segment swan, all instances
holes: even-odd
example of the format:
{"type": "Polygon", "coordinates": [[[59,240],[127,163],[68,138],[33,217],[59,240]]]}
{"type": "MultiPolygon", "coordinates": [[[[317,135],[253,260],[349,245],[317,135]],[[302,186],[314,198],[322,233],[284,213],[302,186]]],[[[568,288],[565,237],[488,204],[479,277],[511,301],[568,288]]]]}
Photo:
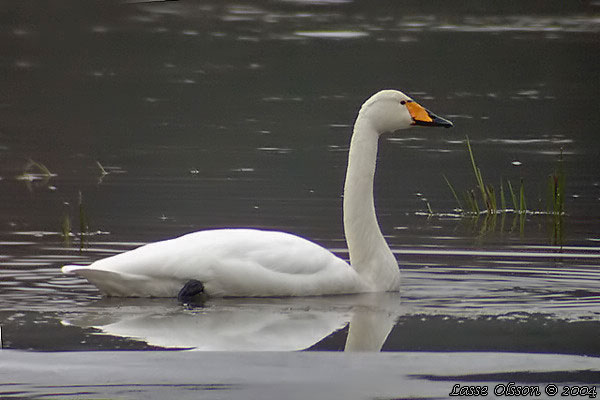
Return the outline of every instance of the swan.
{"type": "Polygon", "coordinates": [[[370,97],[362,106],[355,121],[349,151],[343,198],[343,222],[350,260],[350,264],[324,248],[306,239],[284,232],[254,229],[219,229],[194,232],[176,238],[148,244],[126,252],[96,261],[89,266],[66,265],[61,269],[64,274],[74,273],[85,278],[107,296],[134,297],[176,297],[186,301],[199,294],[210,297],[273,297],[327,295],[375,292],[398,291],[400,284],[400,272],[395,258],[383,236],[379,227],[374,206],[373,187],[379,136],[415,126],[431,126],[452,127],[452,123],[430,112],[405,94],[396,90],[383,90],[370,97]]]}

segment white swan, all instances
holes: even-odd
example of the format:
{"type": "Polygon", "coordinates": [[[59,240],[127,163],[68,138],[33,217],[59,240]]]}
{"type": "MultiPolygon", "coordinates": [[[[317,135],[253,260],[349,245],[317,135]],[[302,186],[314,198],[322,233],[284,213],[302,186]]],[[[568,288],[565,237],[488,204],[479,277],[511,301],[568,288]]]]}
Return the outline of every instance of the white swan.
{"type": "Polygon", "coordinates": [[[251,229],[224,229],[200,231],[169,240],[148,244],[133,250],[97,261],[88,266],[67,265],[62,268],[63,273],[75,273],[86,278],[107,296],[146,297],[188,297],[202,291],[209,296],[301,296],[391,291],[399,291],[400,275],[398,265],[379,228],[374,207],[373,186],[379,135],[418,125],[451,127],[452,123],[431,113],[402,92],[385,89],[375,94],[363,104],[356,119],[350,146],[343,201],[344,227],[350,258],[350,265],[319,245],[289,233],[251,229]]]}

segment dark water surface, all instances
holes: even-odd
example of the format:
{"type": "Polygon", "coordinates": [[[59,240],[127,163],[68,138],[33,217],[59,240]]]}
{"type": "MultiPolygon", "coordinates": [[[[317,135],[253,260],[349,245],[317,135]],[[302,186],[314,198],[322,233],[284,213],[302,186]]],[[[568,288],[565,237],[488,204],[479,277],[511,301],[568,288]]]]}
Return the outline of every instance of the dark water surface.
{"type": "Polygon", "coordinates": [[[600,16],[592,4],[549,2],[540,10],[536,1],[485,10],[478,2],[463,10],[439,1],[429,5],[361,2],[175,2],[143,4],[120,2],[2,2],[0,25],[0,321],[3,348],[37,350],[93,350],[191,348],[203,350],[342,350],[353,325],[374,328],[385,351],[470,351],[546,353],[600,356],[600,170],[599,102],[600,16]],[[452,130],[414,129],[383,139],[375,191],[380,223],[403,271],[401,294],[300,299],[212,299],[202,307],[187,309],[170,299],[104,299],[86,281],[59,273],[63,263],[86,263],[153,241],[205,228],[246,226],[283,230],[307,237],[346,257],[341,218],[341,196],[351,127],[361,102],[381,88],[399,88],[430,109],[456,123],[452,130]],[[530,212],[523,219],[511,212],[492,218],[460,218],[443,173],[461,190],[476,188],[464,138],[468,135],[485,180],[498,187],[500,180],[524,181],[530,212]],[[566,176],[566,215],[559,220],[545,214],[548,176],[556,169],[561,152],[566,176]]]}

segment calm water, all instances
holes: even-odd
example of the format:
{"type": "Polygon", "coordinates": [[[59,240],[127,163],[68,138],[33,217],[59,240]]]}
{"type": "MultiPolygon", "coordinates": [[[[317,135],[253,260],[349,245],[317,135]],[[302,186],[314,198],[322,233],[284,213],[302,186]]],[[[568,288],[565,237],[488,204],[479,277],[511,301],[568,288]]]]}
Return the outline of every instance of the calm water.
{"type": "Polygon", "coordinates": [[[152,4],[56,2],[2,2],[0,25],[0,322],[4,349],[83,350],[190,348],[205,350],[342,350],[348,338],[365,326],[375,330],[379,341],[371,350],[402,351],[485,351],[570,354],[600,356],[600,144],[598,111],[600,18],[594,5],[548,3],[543,11],[526,2],[510,9],[458,9],[443,2],[403,10],[396,3],[338,2],[173,2],[152,4]],[[414,129],[383,140],[375,190],[380,222],[403,271],[401,294],[300,299],[212,299],[203,306],[187,310],[172,299],[104,299],[86,281],[59,273],[64,263],[85,263],[153,241],[205,228],[243,226],[283,230],[307,237],[346,257],[341,220],[341,195],[351,126],[361,102],[381,88],[399,88],[436,113],[455,121],[453,130],[414,129]],[[529,209],[545,212],[548,180],[562,151],[567,184],[561,234],[551,216],[529,214],[522,222],[511,213],[492,219],[459,218],[443,173],[462,191],[476,187],[464,140],[468,136],[485,179],[497,188],[500,180],[524,181],[529,209]],[[80,236],[82,218],[89,227],[80,236]]]}

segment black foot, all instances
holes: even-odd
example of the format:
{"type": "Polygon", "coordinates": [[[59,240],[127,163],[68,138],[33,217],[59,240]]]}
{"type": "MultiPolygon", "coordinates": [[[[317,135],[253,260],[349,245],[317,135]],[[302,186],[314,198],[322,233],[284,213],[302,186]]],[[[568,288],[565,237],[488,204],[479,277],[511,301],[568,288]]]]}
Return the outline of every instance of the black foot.
{"type": "Polygon", "coordinates": [[[178,300],[183,303],[189,303],[193,301],[194,297],[199,295],[204,292],[204,287],[201,281],[191,279],[183,287],[178,294],[178,300]]]}

